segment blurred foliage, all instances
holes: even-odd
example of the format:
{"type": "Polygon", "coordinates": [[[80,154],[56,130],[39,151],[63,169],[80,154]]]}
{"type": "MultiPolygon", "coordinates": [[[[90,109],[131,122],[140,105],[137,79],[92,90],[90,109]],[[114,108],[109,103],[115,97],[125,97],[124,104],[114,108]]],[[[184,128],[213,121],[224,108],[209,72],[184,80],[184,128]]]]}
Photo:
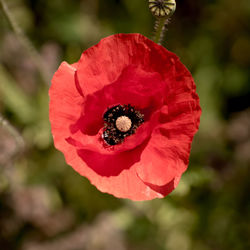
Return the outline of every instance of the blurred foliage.
{"type": "MultiPolygon", "coordinates": [[[[2,126],[0,129],[0,248],[4,250],[20,249],[29,250],[125,249],[134,250],[250,250],[250,186],[249,182],[250,172],[250,11],[250,0],[203,0],[199,1],[187,0],[177,0],[177,9],[168,28],[165,46],[178,55],[194,76],[203,111],[200,129],[194,140],[188,171],[184,174],[178,187],[173,193],[164,199],[145,202],[135,202],[117,199],[107,194],[102,194],[85,179],[74,172],[72,168],[66,165],[62,154],[54,149],[48,119],[48,93],[49,83],[43,84],[35,66],[11,29],[2,12],[0,14],[0,112],[20,133],[25,141],[25,152],[15,161],[15,140],[2,126]]],[[[51,77],[62,60],[72,63],[78,60],[82,51],[95,44],[103,37],[114,33],[139,32],[151,38],[154,20],[148,9],[147,1],[115,0],[7,0],[8,6],[21,27],[40,53],[46,64],[48,73],[51,77]]]]}

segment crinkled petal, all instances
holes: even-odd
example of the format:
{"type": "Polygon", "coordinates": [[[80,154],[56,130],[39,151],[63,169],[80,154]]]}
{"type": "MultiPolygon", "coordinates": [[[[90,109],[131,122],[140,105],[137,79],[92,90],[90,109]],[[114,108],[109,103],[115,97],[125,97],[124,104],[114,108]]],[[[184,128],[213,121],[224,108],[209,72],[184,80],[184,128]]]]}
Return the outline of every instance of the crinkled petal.
{"type": "Polygon", "coordinates": [[[55,146],[64,153],[67,163],[73,167],[77,172],[86,177],[100,190],[122,198],[129,198],[135,200],[146,200],[163,197],[169,193],[177,186],[181,175],[187,168],[192,139],[199,126],[199,119],[201,112],[192,76],[175,55],[140,34],[118,34],[103,39],[100,43],[85,51],[79,62],[73,65],[63,63],[53,78],[50,93],[50,120],[55,146]],[[135,134],[126,138],[123,144],[107,147],[101,137],[103,125],[102,116],[106,109],[119,104],[131,104],[145,115],[145,123],[138,128],[135,134]]]}
{"type": "Polygon", "coordinates": [[[139,68],[131,67],[127,67],[121,74],[117,81],[92,94],[87,96],[84,103],[83,111],[80,118],[75,125],[76,130],[81,131],[82,135],[78,134],[75,139],[76,140],[81,142],[82,147],[91,147],[91,143],[99,152],[104,150],[103,146],[104,142],[99,131],[103,130],[103,115],[107,108],[120,104],[130,104],[142,113],[144,114],[145,123],[139,127],[135,135],[130,136],[125,139],[124,143],[112,147],[112,151],[107,151],[107,146],[106,148],[107,154],[111,154],[122,151],[134,148],[145,140],[150,134],[156,122],[155,121],[154,115],[163,104],[164,99],[162,95],[162,89],[164,89],[164,83],[160,78],[159,74],[155,73],[146,72],[139,68]]]}
{"type": "MultiPolygon", "coordinates": [[[[133,163],[139,160],[140,151],[143,151],[144,144],[134,150],[139,152],[134,152],[131,156],[131,151],[123,152],[116,156],[102,155],[95,151],[91,151],[91,146],[87,149],[81,149],[66,139],[79,133],[79,129],[76,133],[71,125],[76,123],[81,113],[84,100],[83,98],[77,89],[74,78],[76,69],[72,66],[64,62],[61,65],[53,78],[51,87],[49,92],[50,98],[50,118],[52,131],[56,148],[62,151],[68,164],[72,166],[76,171],[87,178],[102,191],[110,193],[118,197],[129,198],[135,200],[144,200],[163,197],[162,193],[151,189],[139,179],[133,167],[133,163]],[[123,165],[122,171],[118,170],[121,165],[123,165]]],[[[90,145],[94,146],[96,144],[92,143],[90,145]]]]}
{"type": "Polygon", "coordinates": [[[71,125],[75,123],[78,120],[81,113],[83,99],[76,88],[74,78],[76,69],[72,66],[63,61],[52,80],[52,84],[49,91],[50,100],[49,111],[52,133],[53,134],[55,146],[60,150],[62,150],[65,144],[65,138],[71,135],[71,125]]]}
{"type": "Polygon", "coordinates": [[[163,186],[170,182],[177,176],[181,175],[185,171],[187,167],[189,154],[190,150],[190,140],[184,143],[177,140],[164,138],[160,131],[161,130],[156,130],[152,135],[150,140],[147,146],[142,153],[141,156],[140,162],[137,163],[137,174],[145,183],[149,183],[153,185],[159,186],[163,186]]]}
{"type": "Polygon", "coordinates": [[[166,105],[162,107],[158,126],[155,127],[148,145],[142,153],[140,162],[137,165],[137,172],[139,177],[146,183],[150,183],[153,185],[162,186],[168,183],[177,176],[182,174],[186,169],[188,165],[188,161],[193,137],[199,126],[201,110],[199,103],[199,99],[195,91],[195,85],[191,76],[187,69],[177,60],[174,69],[174,75],[175,77],[168,86],[166,93],[166,105]]]}
{"type": "Polygon", "coordinates": [[[162,186],[158,186],[153,184],[144,182],[146,185],[156,192],[162,194],[164,197],[173,191],[177,186],[180,180],[181,176],[177,176],[168,183],[162,186]]]}
{"type": "Polygon", "coordinates": [[[80,59],[77,71],[77,78],[84,95],[89,95],[116,81],[125,68],[129,66],[134,65],[141,68],[147,72],[164,72],[167,74],[171,68],[172,63],[170,58],[177,58],[174,54],[140,34],[116,34],[103,39],[96,45],[84,51],[80,59]]]}

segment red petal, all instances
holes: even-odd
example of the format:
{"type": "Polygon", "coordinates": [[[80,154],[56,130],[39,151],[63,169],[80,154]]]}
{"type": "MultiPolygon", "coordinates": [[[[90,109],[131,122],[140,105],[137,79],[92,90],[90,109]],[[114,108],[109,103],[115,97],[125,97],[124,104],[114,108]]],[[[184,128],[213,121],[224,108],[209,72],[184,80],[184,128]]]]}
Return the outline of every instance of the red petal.
{"type": "Polygon", "coordinates": [[[173,191],[177,186],[180,180],[181,176],[178,176],[173,179],[173,180],[166,184],[162,186],[152,185],[154,184],[143,182],[153,190],[163,195],[164,197],[173,191]]]}
{"type": "MultiPolygon", "coordinates": [[[[98,187],[101,191],[111,193],[117,197],[128,198],[135,200],[142,200],[151,199],[164,196],[160,192],[154,191],[142,182],[138,177],[134,169],[131,165],[136,161],[139,154],[135,151],[132,155],[130,150],[113,157],[106,155],[101,155],[94,151],[90,151],[91,147],[86,150],[78,150],[76,145],[73,145],[67,141],[67,138],[78,134],[80,131],[72,133],[71,125],[76,123],[82,110],[83,98],[78,91],[74,80],[75,68],[63,62],[55,74],[52,81],[52,85],[49,92],[50,98],[50,118],[52,131],[56,148],[60,150],[64,153],[67,163],[73,167],[80,174],[90,179],[92,183],[98,187]],[[122,164],[124,169],[118,174],[119,168],[122,164]]],[[[140,147],[134,150],[140,151],[140,147]]],[[[92,143],[90,145],[94,146],[96,144],[92,143]]]]}
{"type": "Polygon", "coordinates": [[[131,151],[126,151],[113,155],[101,154],[95,151],[92,151],[93,147],[93,143],[88,149],[80,149],[76,150],[76,145],[72,146],[71,143],[63,147],[62,152],[64,153],[67,163],[73,167],[78,173],[88,178],[92,184],[96,186],[100,191],[109,193],[120,198],[128,198],[134,200],[150,200],[156,198],[162,198],[168,193],[172,191],[175,187],[172,182],[162,187],[151,186],[143,182],[138,176],[135,170],[135,162],[139,161],[141,152],[145,148],[146,143],[139,146],[131,151]]]}
{"type": "Polygon", "coordinates": [[[81,112],[81,108],[83,101],[82,97],[77,90],[75,84],[74,77],[76,69],[72,66],[64,62],[63,62],[54,76],[52,80],[52,84],[49,91],[50,101],[49,113],[51,125],[52,132],[54,139],[55,146],[60,150],[62,150],[65,144],[65,138],[71,134],[71,126],[79,117],[81,112]]]}
{"type": "Polygon", "coordinates": [[[65,63],[62,64],[53,79],[50,91],[50,119],[55,146],[64,153],[67,163],[82,175],[87,177],[101,191],[110,193],[118,197],[142,200],[165,196],[175,188],[182,174],[187,167],[192,138],[199,125],[200,110],[199,101],[191,75],[174,54],[139,34],[119,34],[104,39],[97,45],[84,52],[79,62],[71,66],[65,63]],[[117,104],[131,104],[143,111],[146,121],[137,131],[135,135],[126,138],[124,143],[111,148],[104,148],[101,136],[103,123],[102,116],[106,109],[117,104]]]}
{"type": "Polygon", "coordinates": [[[81,148],[95,148],[95,150],[101,152],[104,150],[103,145],[103,139],[100,143],[101,131],[103,127],[103,122],[102,117],[107,108],[116,104],[130,104],[145,114],[144,118],[146,122],[137,130],[136,135],[128,136],[123,143],[114,147],[112,151],[107,152],[107,154],[112,154],[114,153],[132,149],[143,142],[150,134],[155,124],[153,115],[163,104],[162,89],[164,89],[163,83],[159,77],[159,75],[155,73],[145,72],[143,70],[132,67],[127,67],[121,74],[120,78],[115,82],[94,93],[86,97],[84,104],[84,110],[80,118],[74,126],[83,133],[75,135],[73,139],[79,142],[77,145],[82,145],[81,148]]]}
{"type": "Polygon", "coordinates": [[[188,165],[188,161],[193,137],[198,128],[201,111],[199,103],[199,99],[195,91],[195,86],[192,77],[186,68],[177,60],[176,62],[174,75],[175,77],[168,86],[168,89],[166,93],[166,105],[161,110],[161,114],[159,120],[160,124],[156,126],[148,145],[142,153],[140,162],[137,165],[137,171],[138,175],[144,182],[159,186],[163,186],[177,176],[181,175],[186,169],[188,165]]]}
{"type": "Polygon", "coordinates": [[[83,52],[79,64],[77,71],[77,77],[81,88],[85,96],[86,95],[91,94],[116,81],[125,68],[129,66],[134,65],[141,68],[147,72],[163,72],[167,74],[170,69],[172,64],[170,60],[165,58],[172,57],[177,58],[174,54],[168,51],[163,47],[156,44],[152,41],[140,34],[116,34],[103,39],[96,45],[83,52]]]}
{"type": "Polygon", "coordinates": [[[137,171],[138,175],[144,182],[159,186],[163,186],[170,182],[177,176],[181,175],[185,170],[187,166],[188,162],[188,158],[190,150],[190,140],[183,142],[176,140],[170,140],[164,137],[160,132],[160,130],[155,130],[147,146],[143,152],[142,152],[140,161],[137,165],[137,171]]]}

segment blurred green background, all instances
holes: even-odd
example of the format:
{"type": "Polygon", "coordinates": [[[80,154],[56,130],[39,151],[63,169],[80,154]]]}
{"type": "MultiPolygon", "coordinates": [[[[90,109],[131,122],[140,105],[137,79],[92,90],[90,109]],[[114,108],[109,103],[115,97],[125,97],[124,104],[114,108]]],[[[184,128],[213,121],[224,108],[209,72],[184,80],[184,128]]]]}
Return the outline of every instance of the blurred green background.
{"type": "MultiPolygon", "coordinates": [[[[178,55],[194,76],[203,111],[200,128],[193,143],[189,168],[183,176],[177,189],[170,195],[163,199],[141,202],[117,199],[110,195],[101,193],[65,163],[63,155],[54,148],[48,118],[48,94],[49,82],[44,83],[30,55],[12,30],[1,8],[0,11],[0,113],[13,127],[7,126],[2,121],[0,128],[0,249],[7,250],[17,249],[28,250],[186,250],[245,250],[250,248],[250,104],[250,0],[177,0],[177,9],[169,26],[164,45],[178,55]]],[[[13,16],[37,49],[45,63],[47,76],[49,80],[63,59],[72,64],[78,60],[83,50],[97,43],[101,38],[116,33],[125,33],[138,32],[152,38],[154,19],[148,9],[147,0],[7,0],[8,7],[13,16]]]]}

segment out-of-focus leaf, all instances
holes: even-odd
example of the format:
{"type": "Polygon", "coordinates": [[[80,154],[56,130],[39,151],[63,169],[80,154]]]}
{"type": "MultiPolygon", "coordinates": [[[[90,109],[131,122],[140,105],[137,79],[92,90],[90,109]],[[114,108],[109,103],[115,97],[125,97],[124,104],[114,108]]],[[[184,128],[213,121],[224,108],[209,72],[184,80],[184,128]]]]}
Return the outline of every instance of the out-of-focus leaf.
{"type": "Polygon", "coordinates": [[[13,113],[16,119],[25,124],[30,123],[34,118],[35,110],[33,104],[32,106],[32,101],[31,97],[26,94],[17,84],[15,81],[7,71],[0,65],[0,100],[9,110],[9,111],[13,113]]]}

